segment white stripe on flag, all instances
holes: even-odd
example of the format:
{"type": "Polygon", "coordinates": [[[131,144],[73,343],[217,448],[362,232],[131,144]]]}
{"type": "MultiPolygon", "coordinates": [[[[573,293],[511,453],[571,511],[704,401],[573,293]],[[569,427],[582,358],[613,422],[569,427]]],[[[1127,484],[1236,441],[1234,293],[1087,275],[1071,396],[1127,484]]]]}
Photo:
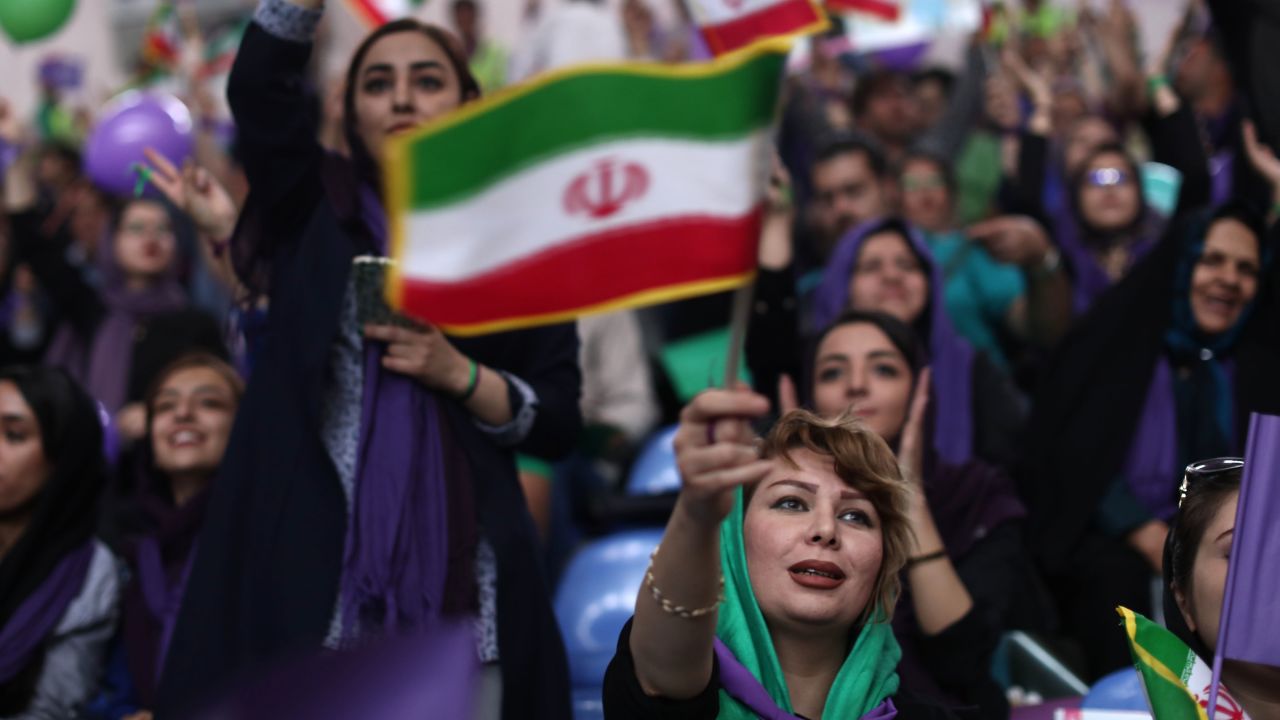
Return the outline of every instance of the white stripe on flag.
{"type": "Polygon", "coordinates": [[[635,225],[689,216],[732,218],[744,216],[761,201],[769,166],[769,128],[733,140],[716,142],[663,139],[617,140],[569,152],[526,169],[468,199],[436,209],[411,212],[405,218],[406,241],[400,265],[405,278],[446,282],[463,280],[581,237],[635,225]],[[622,202],[612,214],[605,196],[622,202]]]}
{"type": "Polygon", "coordinates": [[[771,7],[784,4],[790,0],[690,0],[689,5],[691,13],[695,21],[699,26],[718,25],[735,20],[771,7]]]}

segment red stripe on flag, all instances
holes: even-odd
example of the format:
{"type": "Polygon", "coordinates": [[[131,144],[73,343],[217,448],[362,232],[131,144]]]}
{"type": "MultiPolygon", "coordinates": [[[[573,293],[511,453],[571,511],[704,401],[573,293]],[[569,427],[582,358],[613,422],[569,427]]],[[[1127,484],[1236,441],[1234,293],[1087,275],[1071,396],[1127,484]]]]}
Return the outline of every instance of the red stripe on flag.
{"type": "Polygon", "coordinates": [[[895,22],[900,19],[901,7],[898,0],[828,0],[827,4],[830,9],[841,12],[864,13],[874,15],[886,21],[895,22]]]}
{"type": "Polygon", "coordinates": [[[701,27],[703,37],[714,54],[720,55],[748,45],[757,40],[768,37],[792,34],[809,28],[824,21],[821,11],[809,0],[788,0],[784,2],[721,24],[701,27]]]}
{"type": "Polygon", "coordinates": [[[668,287],[678,296],[682,287],[741,276],[754,270],[763,210],[757,209],[739,218],[684,217],[626,228],[582,238],[460,282],[444,283],[418,280],[403,275],[402,310],[453,331],[479,333],[487,327],[508,328],[564,320],[581,311],[618,303],[639,295],[658,295],[668,287]]]}
{"type": "Polygon", "coordinates": [[[371,28],[376,28],[388,22],[388,18],[386,18],[372,0],[347,0],[347,3],[352,12],[363,22],[371,28]]]}

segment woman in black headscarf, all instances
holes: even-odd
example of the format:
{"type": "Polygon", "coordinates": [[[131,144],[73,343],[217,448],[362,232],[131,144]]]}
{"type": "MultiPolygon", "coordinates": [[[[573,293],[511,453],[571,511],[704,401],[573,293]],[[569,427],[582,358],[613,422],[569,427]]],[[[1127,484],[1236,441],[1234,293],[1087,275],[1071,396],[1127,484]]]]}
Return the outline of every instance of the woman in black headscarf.
{"type": "Polygon", "coordinates": [[[94,403],[63,370],[35,366],[0,369],[0,527],[0,717],[33,716],[67,717],[95,691],[117,612],[119,589],[115,558],[94,536],[98,501],[105,477],[101,427],[94,403]]]}
{"type": "Polygon", "coordinates": [[[1021,476],[1023,497],[1029,502],[1032,545],[1058,593],[1066,627],[1082,642],[1093,677],[1129,664],[1124,639],[1094,632],[1111,618],[1116,604],[1149,613],[1151,572],[1159,573],[1167,526],[1175,511],[1177,469],[1194,458],[1239,453],[1248,412],[1280,409],[1280,383],[1274,374],[1275,350],[1271,345],[1277,319],[1261,278],[1269,247],[1275,244],[1275,228],[1265,235],[1260,218],[1246,207],[1226,206],[1214,212],[1204,211],[1173,229],[1133,272],[1104,296],[1069,336],[1047,368],[1030,423],[1028,461],[1021,476]]]}

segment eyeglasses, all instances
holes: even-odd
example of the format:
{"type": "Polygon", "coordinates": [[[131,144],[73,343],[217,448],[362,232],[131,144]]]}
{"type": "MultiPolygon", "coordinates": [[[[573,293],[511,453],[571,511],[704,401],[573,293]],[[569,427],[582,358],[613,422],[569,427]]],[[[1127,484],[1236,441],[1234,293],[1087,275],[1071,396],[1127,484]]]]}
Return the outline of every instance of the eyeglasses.
{"type": "Polygon", "coordinates": [[[1086,182],[1090,185],[1098,187],[1103,187],[1127,184],[1131,179],[1131,175],[1127,170],[1111,167],[1106,168],[1101,168],[1088,172],[1086,176],[1086,182]]]}
{"type": "Polygon", "coordinates": [[[1194,462],[1188,465],[1185,470],[1183,480],[1179,489],[1179,508],[1185,500],[1192,485],[1208,478],[1228,472],[1241,470],[1244,465],[1243,459],[1236,457],[1221,457],[1194,462]]]}

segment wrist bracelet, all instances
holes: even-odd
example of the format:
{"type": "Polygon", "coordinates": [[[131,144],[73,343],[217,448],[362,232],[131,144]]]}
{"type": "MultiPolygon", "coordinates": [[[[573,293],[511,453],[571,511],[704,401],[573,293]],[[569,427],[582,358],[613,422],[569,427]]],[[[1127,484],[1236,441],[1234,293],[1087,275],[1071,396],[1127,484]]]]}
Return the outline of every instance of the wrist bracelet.
{"type": "Polygon", "coordinates": [[[651,554],[651,562],[646,570],[645,583],[648,587],[653,598],[665,613],[677,616],[686,619],[695,619],[706,615],[716,610],[725,598],[725,581],[722,573],[720,577],[718,594],[714,603],[701,608],[691,609],[676,605],[666,598],[656,585],[653,573],[653,563],[660,548],[660,544],[651,554]]]}
{"type": "Polygon", "coordinates": [[[470,399],[474,394],[478,386],[479,374],[479,364],[472,359],[468,359],[470,367],[469,372],[469,377],[467,386],[463,393],[456,397],[457,400],[464,403],[470,399]]]}
{"type": "Polygon", "coordinates": [[[916,566],[937,560],[947,558],[947,553],[945,549],[939,549],[939,550],[920,556],[908,559],[905,567],[909,569],[916,566]]]}

